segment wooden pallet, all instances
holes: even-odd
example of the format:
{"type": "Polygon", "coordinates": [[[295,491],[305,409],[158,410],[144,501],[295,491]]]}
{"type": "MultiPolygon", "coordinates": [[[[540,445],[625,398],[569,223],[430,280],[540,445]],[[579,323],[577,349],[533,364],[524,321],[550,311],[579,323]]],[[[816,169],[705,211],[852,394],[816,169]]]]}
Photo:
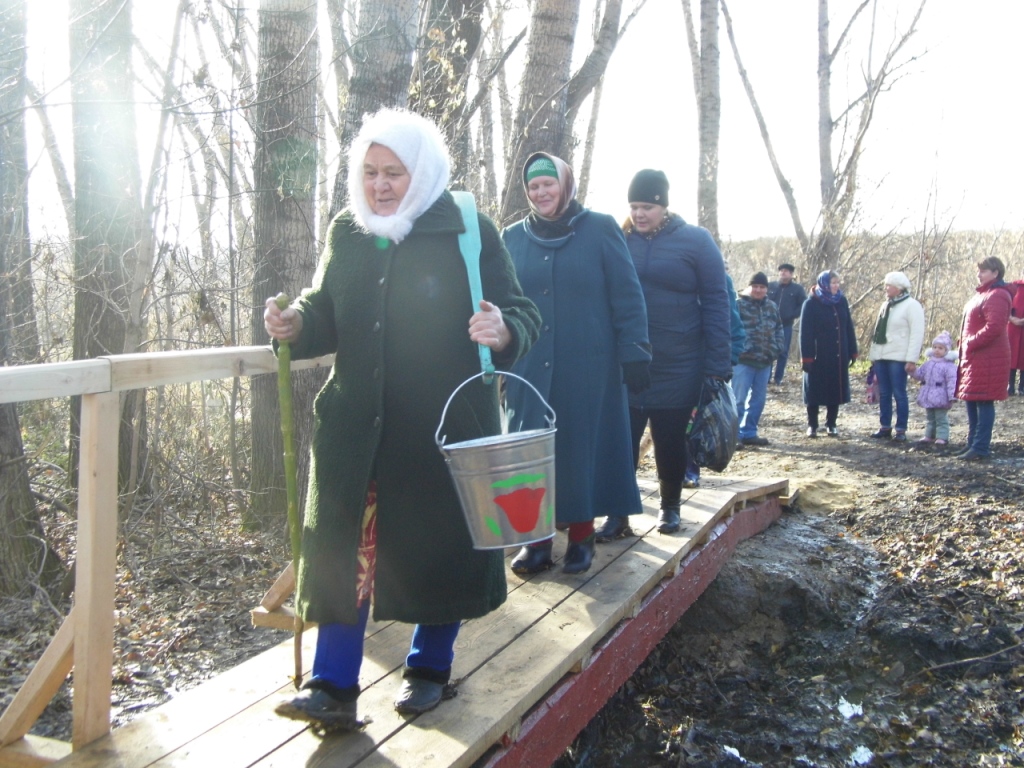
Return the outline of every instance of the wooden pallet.
{"type": "MultiPolygon", "coordinates": [[[[509,600],[498,612],[465,623],[457,642],[454,675],[459,680],[457,697],[419,717],[403,717],[392,709],[412,628],[399,623],[369,624],[361,681],[360,714],[372,720],[362,732],[320,738],[301,723],[280,718],[272,712],[278,700],[291,693],[292,640],[288,640],[55,762],[61,766],[215,766],[376,765],[398,766],[549,765],[644,658],[711,581],[739,542],[769,526],[781,513],[780,497],[789,497],[788,480],[705,479],[702,489],[686,492],[681,532],[666,537],[655,532],[657,494],[653,484],[643,483],[646,514],[631,519],[638,536],[600,545],[591,571],[572,577],[556,568],[525,580],[509,573],[509,600]]],[[[0,765],[40,765],[53,760],[41,754],[35,762],[13,762],[13,747],[0,751],[0,765]]],[[[304,658],[312,662],[316,629],[304,633],[304,658]]],[[[556,536],[555,556],[564,556],[565,536],[556,536]]],[[[21,750],[47,744],[22,740],[21,750]]]]}

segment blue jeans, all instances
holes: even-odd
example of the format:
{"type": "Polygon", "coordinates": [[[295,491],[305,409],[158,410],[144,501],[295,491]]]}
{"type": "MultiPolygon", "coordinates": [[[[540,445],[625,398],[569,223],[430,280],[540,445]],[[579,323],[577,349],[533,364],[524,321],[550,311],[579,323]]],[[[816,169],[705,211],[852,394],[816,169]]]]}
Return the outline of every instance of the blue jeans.
{"type": "MultiPolygon", "coordinates": [[[[357,624],[321,624],[318,629],[317,642],[313,665],[312,678],[326,681],[339,688],[350,688],[358,685],[359,673],[363,656],[363,645],[369,611],[370,601],[366,599],[360,609],[357,624]]],[[[454,645],[460,626],[459,621],[450,624],[430,625],[415,625],[410,652],[406,659],[406,666],[425,668],[442,673],[450,671],[454,657],[454,645]]]]}
{"type": "Polygon", "coordinates": [[[771,374],[771,366],[757,368],[740,363],[734,367],[731,384],[736,401],[739,418],[739,439],[757,437],[758,424],[765,405],[767,389],[771,374]]]}
{"type": "Polygon", "coordinates": [[[793,333],[793,324],[783,325],[784,345],[774,365],[774,383],[779,384],[783,379],[791,346],[793,333]]]}
{"type": "Polygon", "coordinates": [[[879,360],[874,363],[879,389],[879,404],[880,422],[881,428],[892,428],[893,404],[894,399],[896,404],[896,420],[895,427],[897,431],[905,432],[908,424],[909,408],[907,389],[907,381],[906,362],[887,360],[879,360]]]}
{"type": "Polygon", "coordinates": [[[995,406],[994,401],[966,401],[966,406],[969,427],[967,447],[984,456],[988,456],[990,452],[990,446],[995,414],[995,406]]]}

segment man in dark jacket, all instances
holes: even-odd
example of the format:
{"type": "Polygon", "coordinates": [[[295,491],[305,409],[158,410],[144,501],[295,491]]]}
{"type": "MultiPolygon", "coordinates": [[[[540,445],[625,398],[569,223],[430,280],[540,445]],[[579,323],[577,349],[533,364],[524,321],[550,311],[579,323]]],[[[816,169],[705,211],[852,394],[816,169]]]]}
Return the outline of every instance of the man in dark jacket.
{"type": "Polygon", "coordinates": [[[767,296],[778,308],[782,323],[784,339],[784,346],[777,359],[772,380],[776,384],[780,384],[784,376],[793,334],[794,322],[799,319],[803,304],[807,297],[804,288],[793,280],[795,269],[794,265],[787,263],[783,263],[778,266],[779,280],[769,283],[767,296]]]}

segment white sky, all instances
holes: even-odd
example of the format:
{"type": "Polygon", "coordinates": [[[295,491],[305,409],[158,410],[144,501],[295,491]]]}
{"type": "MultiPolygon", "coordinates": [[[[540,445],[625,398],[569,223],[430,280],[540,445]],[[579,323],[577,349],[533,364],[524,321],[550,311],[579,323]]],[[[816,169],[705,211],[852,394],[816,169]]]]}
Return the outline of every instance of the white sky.
{"type": "MultiPolygon", "coordinates": [[[[924,54],[890,93],[881,96],[862,164],[859,198],[864,209],[864,228],[915,230],[930,213],[943,225],[952,220],[955,229],[1020,229],[1024,224],[1024,196],[1017,190],[1024,168],[1020,95],[1016,92],[1024,66],[1024,47],[1018,39],[1024,26],[1024,0],[929,0],[910,51],[924,54]]],[[[665,170],[671,181],[671,207],[692,222],[696,219],[696,112],[681,0],[649,0],[614,53],[606,78],[596,152],[587,205],[620,218],[626,214],[626,190],[634,171],[648,166],[665,170]]],[[[818,206],[816,111],[816,3],[806,0],[729,0],[740,51],[764,113],[781,167],[794,187],[805,229],[811,229],[818,206]]],[[[735,67],[723,22],[721,32],[722,113],[720,150],[719,225],[724,241],[793,234],[793,229],[735,67]]],[[[30,56],[38,68],[41,56],[62,77],[66,71],[66,0],[33,0],[30,9],[30,56]]],[[[169,0],[134,0],[136,34],[148,38],[147,22],[156,23],[166,38],[174,3],[169,0]]],[[[848,69],[839,67],[833,79],[834,114],[841,110],[845,78],[857,79],[862,56],[855,55],[848,69]]],[[[881,0],[880,6],[906,20],[917,6],[917,0],[881,0]]],[[[581,16],[576,53],[588,51],[591,20],[586,10],[581,16]]],[[[854,0],[832,0],[833,20],[854,0]]],[[[157,59],[165,58],[164,45],[152,47],[157,59]]],[[[143,169],[149,168],[149,148],[142,150],[143,169]]],[[[833,21],[832,37],[839,33],[839,22],[833,21]]],[[[68,117],[53,112],[58,125],[68,117]]]]}
{"type": "MultiPolygon", "coordinates": [[[[926,214],[937,206],[939,222],[954,220],[954,229],[1020,229],[1024,223],[1024,198],[1017,187],[1024,172],[1024,151],[1019,84],[1024,65],[1020,33],[1024,26],[1024,3],[1017,0],[929,0],[910,50],[924,55],[880,102],[866,144],[859,195],[868,228],[920,229],[926,214]]],[[[696,109],[680,0],[651,0],[620,42],[607,75],[588,207],[624,216],[626,189],[634,171],[646,166],[664,169],[671,179],[671,207],[691,221],[696,219],[696,109]]],[[[794,187],[805,229],[810,229],[818,207],[816,112],[816,2],[729,0],[740,52],[765,116],[780,165],[794,187]]],[[[742,240],[760,236],[793,235],[793,227],[736,70],[723,21],[721,32],[722,109],[719,193],[719,226],[723,239],[742,240]]],[[[918,0],[884,0],[879,4],[909,19],[918,0]]],[[[845,69],[833,79],[833,113],[839,114],[845,69]]],[[[833,20],[844,2],[833,4],[833,20]]],[[[834,20],[833,39],[841,28],[834,20]]]]}

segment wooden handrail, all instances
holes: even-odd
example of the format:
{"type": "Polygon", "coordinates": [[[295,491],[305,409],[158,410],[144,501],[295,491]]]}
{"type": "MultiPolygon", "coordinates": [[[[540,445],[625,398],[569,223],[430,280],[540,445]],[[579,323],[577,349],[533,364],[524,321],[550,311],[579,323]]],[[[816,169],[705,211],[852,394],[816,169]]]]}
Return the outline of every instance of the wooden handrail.
{"type": "MultiPolygon", "coordinates": [[[[269,345],[115,355],[92,359],[43,364],[0,367],[0,403],[11,403],[99,393],[141,389],[171,384],[275,373],[277,369],[276,359],[269,345]]],[[[293,362],[292,371],[327,366],[333,364],[333,355],[293,362]]]]}
{"type": "MultiPolygon", "coordinates": [[[[269,345],[117,355],[85,360],[0,368],[0,404],[74,396],[82,396],[75,605],[61,629],[0,718],[0,766],[8,764],[4,748],[25,736],[65,675],[70,643],[75,675],[72,740],[75,750],[109,733],[116,561],[118,430],[108,426],[118,418],[118,392],[172,384],[276,373],[278,363],[269,345]]],[[[332,365],[333,355],[292,363],[292,371],[332,365]]]]}

